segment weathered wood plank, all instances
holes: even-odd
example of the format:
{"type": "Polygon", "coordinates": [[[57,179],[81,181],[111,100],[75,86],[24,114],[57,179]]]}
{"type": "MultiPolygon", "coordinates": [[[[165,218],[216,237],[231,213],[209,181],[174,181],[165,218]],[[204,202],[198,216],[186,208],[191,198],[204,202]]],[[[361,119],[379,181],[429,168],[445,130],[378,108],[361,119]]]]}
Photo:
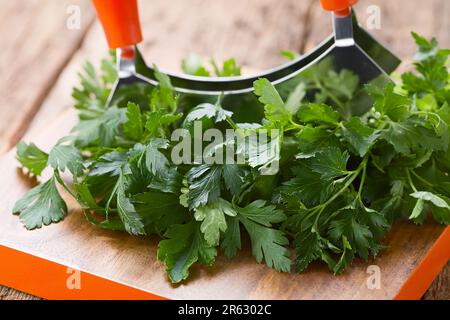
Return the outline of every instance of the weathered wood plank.
{"type": "Polygon", "coordinates": [[[450,260],[446,266],[435,280],[430,288],[424,296],[423,299],[428,300],[450,300],[450,260]]]}
{"type": "MultiPolygon", "coordinates": [[[[144,42],[139,46],[148,64],[155,63],[161,68],[179,72],[182,59],[194,52],[205,57],[216,57],[219,61],[232,56],[249,71],[272,67],[287,60],[278,53],[285,49],[300,51],[305,45],[304,34],[308,29],[305,24],[308,20],[310,4],[317,0],[306,0],[300,6],[298,0],[285,0],[281,1],[267,0],[189,0],[171,0],[171,3],[155,0],[140,0],[139,4],[144,37],[144,42]]],[[[96,62],[107,54],[106,42],[99,23],[95,23],[84,40],[79,51],[68,64],[44,102],[39,112],[30,125],[27,136],[32,137],[42,129],[55,114],[71,107],[72,102],[70,94],[73,86],[77,84],[77,72],[85,60],[96,62]]]]}
{"type": "Polygon", "coordinates": [[[21,292],[7,287],[1,287],[0,285],[0,300],[40,300],[40,298],[24,293],[21,292]]]}
{"type": "Polygon", "coordinates": [[[25,131],[29,122],[35,115],[48,92],[52,87],[56,78],[72,55],[77,49],[88,27],[94,19],[94,14],[89,5],[89,0],[36,0],[18,1],[0,0],[0,36],[4,49],[0,51],[0,105],[2,109],[2,116],[0,120],[0,150],[4,151],[16,142],[25,131]],[[69,6],[77,6],[81,11],[80,29],[69,29],[66,24],[69,17],[68,10],[69,6]]]}
{"type": "Polygon", "coordinates": [[[299,50],[303,45],[303,36],[309,3],[316,0],[297,1],[293,0],[274,1],[270,0],[221,0],[217,1],[203,0],[171,0],[170,2],[154,1],[140,1],[145,41],[142,46],[148,61],[156,63],[163,68],[178,69],[181,59],[191,52],[195,52],[207,57],[215,57],[219,59],[235,57],[241,64],[256,70],[275,66],[285,60],[278,54],[282,49],[299,50]]]}
{"type": "MultiPolygon", "coordinates": [[[[63,0],[57,1],[45,0],[12,1],[0,0],[0,37],[4,46],[8,49],[0,51],[0,106],[2,110],[2,117],[0,121],[0,153],[15,144],[24,132],[38,110],[42,101],[53,86],[54,81],[78,47],[84,36],[94,19],[94,13],[90,9],[89,0],[63,0]],[[69,30],[66,26],[66,20],[69,16],[67,12],[69,5],[74,5],[79,7],[81,11],[80,30],[69,30]]],[[[0,286],[0,299],[14,299],[27,300],[36,298],[9,288],[0,286]]]]}

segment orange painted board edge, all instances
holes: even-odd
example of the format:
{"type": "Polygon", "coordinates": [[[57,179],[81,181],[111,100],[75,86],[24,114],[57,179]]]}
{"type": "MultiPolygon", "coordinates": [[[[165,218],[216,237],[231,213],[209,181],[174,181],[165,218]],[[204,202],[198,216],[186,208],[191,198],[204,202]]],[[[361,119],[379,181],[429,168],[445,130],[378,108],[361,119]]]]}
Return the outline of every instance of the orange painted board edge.
{"type": "Polygon", "coordinates": [[[0,245],[0,284],[18,290],[43,298],[53,300],[166,300],[166,298],[101,277],[87,272],[75,270],[61,264],[4,246],[0,245]]]}
{"type": "MultiPolygon", "coordinates": [[[[0,245],[0,284],[9,287],[40,297],[53,300],[166,300],[167,298],[154,294],[83,271],[78,271],[59,263],[11,248],[0,245]],[[79,279],[79,289],[70,279],[79,279]]],[[[394,298],[396,300],[417,300],[421,298],[450,258],[450,227],[447,227],[403,285],[400,290],[394,298]]]]}
{"type": "Polygon", "coordinates": [[[435,279],[446,264],[450,259],[450,225],[443,232],[416,268],[411,274],[395,297],[394,300],[416,300],[420,299],[435,279]]]}

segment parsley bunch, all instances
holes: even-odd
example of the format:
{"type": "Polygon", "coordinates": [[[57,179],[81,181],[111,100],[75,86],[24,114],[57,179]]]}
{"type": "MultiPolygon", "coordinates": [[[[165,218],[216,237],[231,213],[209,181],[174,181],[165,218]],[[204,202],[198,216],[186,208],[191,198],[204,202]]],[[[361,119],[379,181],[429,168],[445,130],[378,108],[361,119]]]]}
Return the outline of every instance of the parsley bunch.
{"type": "MultiPolygon", "coordinates": [[[[450,50],[439,49],[436,39],[429,41],[413,33],[419,47],[415,64],[417,72],[403,74],[401,82],[380,87],[371,84],[366,87],[374,102],[371,110],[360,110],[357,102],[359,78],[349,71],[333,72],[329,59],[324,61],[278,91],[267,79],[260,79],[254,83],[254,100],[238,101],[220,97],[217,102],[176,95],[168,77],[157,71],[159,87],[153,89],[140,84],[123,87],[109,109],[105,104],[116,76],[113,62],[103,61],[100,76],[89,63],[81,75],[81,86],[73,92],[80,118],[71,135],[60,140],[48,154],[33,144],[20,143],[17,147],[17,159],[31,175],[40,176],[46,167],[52,171],[50,179],[31,190],[16,203],[14,210],[28,230],[61,221],[67,214],[67,207],[60,193],[60,186],[76,199],[88,221],[101,228],[126,232],[135,236],[154,235],[161,238],[157,256],[166,266],[170,280],[175,283],[185,280],[194,264],[213,265],[219,250],[230,258],[235,256],[248,236],[254,258],[279,271],[289,272],[293,266],[300,273],[313,261],[322,260],[335,273],[340,273],[357,257],[365,259],[380,252],[383,235],[398,218],[407,218],[420,225],[430,216],[444,225],[450,224],[450,153],[449,149],[450,97],[447,60],[450,50]],[[271,138],[282,145],[275,156],[253,149],[242,164],[176,164],[169,158],[175,144],[169,139],[176,128],[192,129],[193,121],[201,121],[206,128],[233,129],[245,136],[266,129],[279,129],[281,135],[271,138]],[[273,175],[261,174],[276,161],[280,161],[280,169],[273,175]],[[71,176],[71,184],[66,181],[63,172],[71,176]]],[[[183,61],[183,69],[188,73],[207,76],[211,73],[194,56],[183,61]]],[[[239,75],[240,69],[231,58],[220,68],[213,62],[214,73],[220,76],[239,75]]],[[[267,141],[268,149],[273,141],[267,141]]]]}

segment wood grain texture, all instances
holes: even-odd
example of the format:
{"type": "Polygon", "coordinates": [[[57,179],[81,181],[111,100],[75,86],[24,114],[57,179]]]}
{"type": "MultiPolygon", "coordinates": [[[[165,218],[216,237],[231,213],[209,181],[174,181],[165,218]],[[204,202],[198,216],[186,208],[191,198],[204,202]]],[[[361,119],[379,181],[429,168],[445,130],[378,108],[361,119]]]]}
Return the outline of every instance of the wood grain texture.
{"type": "Polygon", "coordinates": [[[0,300],[40,300],[40,298],[36,297],[30,295],[13,289],[6,287],[1,287],[0,285],[0,300]]]}
{"type": "Polygon", "coordinates": [[[180,61],[190,53],[195,52],[206,57],[214,57],[220,60],[229,57],[235,57],[239,63],[255,70],[273,67],[286,60],[278,54],[284,49],[299,51],[303,44],[309,3],[316,0],[305,0],[300,2],[296,0],[275,1],[271,0],[230,0],[226,1],[194,0],[171,0],[170,5],[166,2],[151,0],[140,1],[144,31],[145,42],[142,46],[148,61],[159,65],[163,68],[178,70],[180,61]]]}
{"type": "MultiPolygon", "coordinates": [[[[284,49],[299,51],[306,45],[304,33],[308,30],[307,24],[310,4],[317,0],[305,0],[303,5],[299,5],[298,0],[285,0],[281,1],[267,0],[188,0],[173,0],[169,2],[157,0],[140,0],[139,3],[144,37],[145,41],[139,46],[148,64],[157,64],[160,68],[173,71],[180,71],[181,60],[193,52],[205,57],[205,63],[209,57],[215,57],[218,61],[234,56],[244,67],[244,72],[272,67],[286,61],[279,53],[284,49]]],[[[54,114],[72,107],[71,90],[78,80],[77,73],[85,60],[97,62],[107,54],[106,42],[100,26],[97,21],[90,29],[76,54],[67,65],[42,105],[40,111],[32,121],[26,136],[31,138],[40,131],[54,114]]]]}
{"type": "Polygon", "coordinates": [[[450,300],[450,260],[446,266],[435,280],[430,288],[426,293],[423,298],[426,300],[450,300]]]}
{"type": "Polygon", "coordinates": [[[26,130],[28,124],[39,109],[42,102],[53,85],[56,78],[78,47],[94,17],[93,11],[89,8],[89,0],[36,0],[18,1],[0,0],[0,36],[3,48],[0,52],[0,106],[2,113],[0,120],[0,152],[7,149],[18,141],[26,130]],[[81,22],[80,29],[70,30],[65,26],[69,16],[67,12],[69,6],[77,6],[81,11],[81,22]]]}
{"type": "MultiPolygon", "coordinates": [[[[240,62],[254,70],[273,66],[285,60],[278,54],[281,49],[288,49],[301,52],[315,45],[331,31],[328,14],[321,11],[316,0],[301,1],[301,6],[298,0],[227,0],[171,0],[170,5],[167,1],[149,0],[140,0],[141,12],[146,42],[142,44],[142,50],[149,63],[156,63],[164,69],[178,70],[181,59],[191,52],[196,52],[204,56],[212,56],[221,59],[233,56],[240,62]]],[[[416,30],[425,35],[437,35],[444,46],[450,47],[448,29],[449,2],[445,0],[430,0],[423,10],[417,10],[417,5],[423,5],[421,1],[401,0],[387,3],[380,0],[362,0],[357,8],[360,18],[365,19],[367,14],[367,5],[378,4],[382,10],[382,30],[373,30],[376,36],[380,38],[402,58],[410,57],[415,47],[409,36],[409,30],[416,30]],[[396,32],[385,32],[388,28],[396,32]],[[397,12],[403,13],[400,17],[397,12]],[[414,15],[407,13],[413,11],[414,15]]],[[[86,36],[76,39],[83,42],[80,48],[64,68],[57,81],[45,99],[27,134],[28,140],[32,139],[46,127],[55,114],[71,107],[70,90],[77,81],[76,75],[81,63],[86,59],[96,61],[106,53],[106,45],[100,28],[97,23],[90,27],[86,36]]],[[[10,125],[6,128],[0,119],[0,133],[4,130],[7,143],[12,144],[25,129],[40,104],[35,102],[31,112],[25,118],[22,114],[14,115],[21,117],[19,130],[10,125]]],[[[448,282],[450,271],[449,265],[427,294],[426,298],[450,298],[450,286],[448,282]]],[[[11,9],[15,3],[19,6],[31,6],[22,10],[21,20],[35,19],[32,5],[36,5],[37,0],[24,2],[0,0],[1,4],[8,2],[11,9]]],[[[19,56],[16,60],[23,70],[30,65],[30,59],[19,56]]],[[[61,50],[60,43],[64,43],[63,48],[70,45],[57,37],[59,43],[53,42],[52,51],[61,50]]],[[[40,36],[32,46],[41,48],[49,43],[40,36]]],[[[0,297],[23,297],[15,293],[8,294],[8,289],[2,289],[0,297]]],[[[43,92],[40,99],[34,101],[42,100],[50,88],[41,89],[42,83],[34,85],[37,90],[43,92]]],[[[45,19],[42,13],[33,25],[41,25],[45,19]]],[[[52,75],[50,84],[62,68],[61,64],[52,75]]],[[[46,13],[55,12],[55,0],[46,13]]],[[[18,108],[25,104],[18,99],[14,104],[18,108]]],[[[38,69],[41,73],[55,67],[51,65],[46,68],[38,69]]],[[[0,23],[0,33],[5,35],[5,26],[0,23]]],[[[81,5],[84,13],[85,4],[81,5]]],[[[31,29],[32,23],[26,28],[31,29]]],[[[31,84],[25,89],[30,90],[31,84]]]]}

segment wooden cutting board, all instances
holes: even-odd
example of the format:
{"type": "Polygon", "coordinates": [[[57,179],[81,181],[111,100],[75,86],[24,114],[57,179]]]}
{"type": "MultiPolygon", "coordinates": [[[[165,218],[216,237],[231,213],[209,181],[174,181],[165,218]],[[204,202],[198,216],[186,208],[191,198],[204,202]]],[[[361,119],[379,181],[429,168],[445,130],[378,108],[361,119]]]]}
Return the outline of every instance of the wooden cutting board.
{"type": "MultiPolygon", "coordinates": [[[[65,298],[125,298],[212,299],[373,299],[420,298],[444,265],[450,256],[450,234],[447,228],[446,237],[442,236],[444,227],[431,223],[418,227],[410,223],[397,223],[383,242],[388,246],[377,259],[366,262],[357,259],[343,275],[333,276],[323,264],[314,264],[303,274],[282,274],[255,262],[247,247],[234,260],[228,260],[220,254],[214,267],[195,266],[189,281],[177,286],[171,285],[167,279],[163,265],[156,260],[157,239],[153,237],[133,237],[125,234],[101,230],[88,223],[73,201],[66,195],[71,213],[63,222],[33,231],[27,231],[11,212],[15,201],[31,187],[32,183],[18,168],[12,151],[0,159],[2,178],[0,189],[3,204],[0,210],[0,284],[5,285],[46,298],[60,299],[65,298]],[[371,290],[367,284],[371,276],[372,264],[379,268],[381,277],[380,288],[371,290]],[[441,244],[430,250],[440,235],[441,244]]],[[[64,113],[39,136],[32,139],[39,145],[48,150],[57,139],[66,134],[76,121],[76,115],[73,110],[64,113]]]]}
{"type": "MultiPolygon", "coordinates": [[[[96,229],[87,223],[73,204],[70,217],[60,224],[32,232],[26,231],[10,213],[15,200],[29,189],[31,182],[20,175],[12,151],[1,159],[0,190],[2,205],[0,211],[0,283],[46,298],[152,298],[157,297],[140,290],[150,291],[168,298],[390,298],[419,298],[448,257],[448,249],[438,245],[421,265],[420,261],[444,228],[434,225],[416,227],[409,224],[398,225],[385,242],[389,247],[376,261],[355,263],[343,276],[334,277],[322,266],[314,266],[303,275],[281,275],[256,263],[247,250],[230,262],[220,256],[214,268],[195,268],[191,281],[175,288],[166,279],[162,265],[155,260],[156,239],[140,239],[96,229]],[[367,266],[377,264],[381,271],[381,290],[367,290],[367,266]],[[65,284],[78,274],[66,269],[68,265],[82,271],[80,280],[81,290],[69,290],[65,284]],[[129,289],[118,281],[141,289],[129,289]]],[[[53,1],[49,0],[18,2],[0,0],[2,22],[0,32],[10,50],[1,51],[2,71],[0,103],[2,110],[0,121],[0,150],[10,149],[27,130],[27,140],[48,147],[71,127],[76,115],[68,112],[50,126],[50,122],[62,109],[71,107],[70,90],[77,82],[76,73],[84,60],[97,61],[106,54],[104,37],[95,19],[88,0],[53,1]],[[79,31],[65,28],[67,5],[78,5],[82,12],[82,27],[79,31]],[[40,33],[33,32],[38,24],[40,33]]],[[[169,2],[154,0],[140,0],[141,14],[146,42],[141,47],[147,59],[165,68],[176,70],[181,58],[192,51],[220,59],[232,56],[253,69],[275,66],[284,60],[278,55],[279,50],[286,49],[302,52],[314,46],[331,32],[330,16],[321,10],[318,0],[286,0],[282,1],[266,0],[173,0],[169,2]],[[208,25],[208,32],[204,32],[204,25],[208,25]]],[[[403,59],[411,56],[415,48],[408,31],[415,30],[427,36],[436,35],[444,47],[449,47],[448,18],[449,1],[443,0],[430,0],[428,7],[419,11],[407,0],[388,2],[381,0],[362,0],[356,9],[364,24],[375,6],[382,11],[382,29],[370,31],[403,59]],[[404,15],[389,14],[401,10],[404,15]]],[[[448,230],[441,242],[450,248],[448,230]]],[[[446,283],[442,281],[437,287],[445,292],[446,283]]]]}

